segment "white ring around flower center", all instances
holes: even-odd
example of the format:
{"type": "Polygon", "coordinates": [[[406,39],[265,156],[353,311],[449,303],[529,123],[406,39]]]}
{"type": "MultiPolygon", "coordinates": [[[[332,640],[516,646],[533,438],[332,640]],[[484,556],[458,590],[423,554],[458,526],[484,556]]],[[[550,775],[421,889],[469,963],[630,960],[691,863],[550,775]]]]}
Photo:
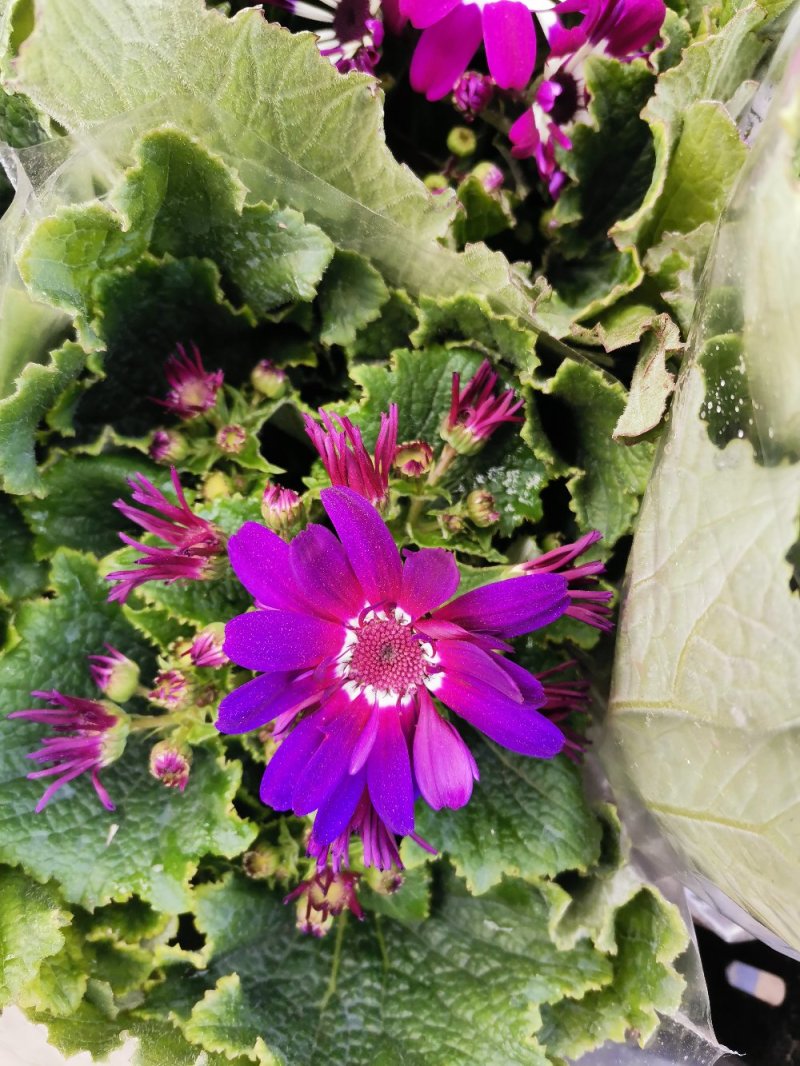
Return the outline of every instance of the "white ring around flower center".
{"type": "Polygon", "coordinates": [[[439,660],[430,641],[421,638],[414,630],[410,616],[399,607],[390,610],[371,608],[347,625],[344,643],[338,658],[338,672],[343,681],[343,688],[351,698],[362,696],[378,706],[396,706],[409,701],[419,687],[427,684],[439,660]]]}

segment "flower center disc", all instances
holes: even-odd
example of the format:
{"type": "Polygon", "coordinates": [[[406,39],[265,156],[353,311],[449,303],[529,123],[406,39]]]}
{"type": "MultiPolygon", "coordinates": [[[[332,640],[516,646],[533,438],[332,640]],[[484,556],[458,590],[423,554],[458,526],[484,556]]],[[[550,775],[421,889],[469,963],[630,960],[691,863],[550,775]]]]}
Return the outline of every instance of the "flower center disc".
{"type": "Polygon", "coordinates": [[[371,619],[360,626],[357,632],[348,672],[349,679],[363,686],[369,686],[383,692],[391,692],[401,695],[408,694],[423,682],[427,674],[424,650],[411,625],[391,619],[371,619]]]}

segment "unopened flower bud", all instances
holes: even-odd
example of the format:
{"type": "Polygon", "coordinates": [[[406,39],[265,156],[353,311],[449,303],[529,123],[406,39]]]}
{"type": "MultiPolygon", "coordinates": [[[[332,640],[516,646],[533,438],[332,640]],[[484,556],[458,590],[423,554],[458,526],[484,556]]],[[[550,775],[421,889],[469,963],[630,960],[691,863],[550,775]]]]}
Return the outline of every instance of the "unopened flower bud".
{"type": "Polygon", "coordinates": [[[477,145],[477,138],[474,132],[466,126],[457,126],[452,128],[447,138],[447,148],[454,155],[461,158],[472,155],[476,151],[477,145]]]}
{"type": "Polygon", "coordinates": [[[318,937],[324,936],[330,929],[333,917],[348,909],[359,919],[363,921],[363,912],[357,898],[356,888],[359,878],[358,874],[343,872],[334,873],[330,868],[325,868],[306,881],[302,882],[284,900],[284,904],[297,900],[297,928],[302,932],[318,937]]]}
{"type": "Polygon", "coordinates": [[[220,428],[216,435],[216,442],[221,451],[234,455],[239,454],[243,449],[247,441],[247,434],[245,429],[241,425],[233,423],[220,428]]]}
{"type": "Polygon", "coordinates": [[[274,365],[270,360],[264,359],[257,364],[251,373],[251,383],[257,392],[269,399],[277,399],[284,395],[287,390],[287,374],[280,368],[274,365]]]}
{"type": "Polygon", "coordinates": [[[278,861],[274,852],[263,847],[257,847],[243,854],[242,862],[243,870],[247,877],[256,880],[263,880],[275,876],[278,871],[278,861]]]}
{"type": "Polygon", "coordinates": [[[189,780],[191,764],[191,753],[189,749],[182,746],[178,746],[168,740],[163,740],[155,744],[150,754],[149,766],[151,775],[160,781],[168,788],[176,788],[183,792],[189,780]]]}
{"type": "Polygon", "coordinates": [[[148,449],[148,453],[151,459],[157,462],[168,464],[178,463],[184,459],[188,453],[188,445],[184,435],[174,430],[159,429],[154,432],[148,449]]]}
{"type": "Polygon", "coordinates": [[[502,187],[504,180],[504,176],[502,170],[494,164],[487,161],[478,164],[471,172],[481,183],[486,191],[490,193],[502,187]]]}
{"type": "Polygon", "coordinates": [[[424,183],[428,190],[435,195],[445,192],[449,187],[449,183],[447,179],[443,174],[437,173],[430,173],[424,179],[424,183]]]}
{"type": "Polygon", "coordinates": [[[156,676],[152,690],[148,694],[148,699],[152,702],[173,709],[184,703],[189,695],[189,686],[186,676],[178,670],[167,670],[159,672],[156,676]]]}
{"type": "Polygon", "coordinates": [[[462,532],[464,528],[464,521],[459,515],[447,513],[437,515],[437,519],[445,536],[453,536],[462,532]]]}
{"type": "Polygon", "coordinates": [[[138,665],[109,644],[105,644],[109,655],[97,655],[89,656],[90,669],[94,682],[109,699],[118,702],[125,702],[133,696],[137,689],[139,683],[140,671],[138,665]]]}
{"type": "Polygon", "coordinates": [[[225,627],[223,623],[213,623],[200,632],[190,644],[187,653],[193,664],[199,667],[220,667],[229,661],[222,649],[225,637],[225,627]]]}
{"type": "Polygon", "coordinates": [[[433,457],[433,450],[427,442],[419,440],[410,442],[405,442],[398,445],[394,458],[394,466],[404,476],[414,478],[420,477],[429,471],[433,457]]]}
{"type": "Polygon", "coordinates": [[[495,509],[495,501],[493,496],[489,491],[476,489],[469,493],[466,500],[467,511],[472,521],[479,527],[488,527],[499,521],[500,515],[495,509]]]}
{"type": "Polygon", "coordinates": [[[293,490],[284,488],[279,485],[267,483],[264,492],[261,505],[261,511],[264,522],[267,527],[282,536],[290,535],[297,530],[302,523],[303,515],[303,506],[302,499],[298,493],[293,490]]]}
{"type": "Polygon", "coordinates": [[[218,471],[213,471],[205,478],[202,488],[202,493],[205,500],[209,502],[219,498],[228,498],[231,493],[231,487],[228,478],[222,473],[218,471]]]}
{"type": "Polygon", "coordinates": [[[402,886],[405,880],[403,874],[394,869],[380,870],[375,867],[369,867],[365,872],[365,878],[370,888],[379,895],[390,896],[396,893],[402,886]]]}
{"type": "Polygon", "coordinates": [[[475,71],[467,71],[457,80],[453,93],[453,103],[457,110],[461,111],[467,121],[472,121],[489,103],[494,92],[494,82],[490,77],[475,71]]]}

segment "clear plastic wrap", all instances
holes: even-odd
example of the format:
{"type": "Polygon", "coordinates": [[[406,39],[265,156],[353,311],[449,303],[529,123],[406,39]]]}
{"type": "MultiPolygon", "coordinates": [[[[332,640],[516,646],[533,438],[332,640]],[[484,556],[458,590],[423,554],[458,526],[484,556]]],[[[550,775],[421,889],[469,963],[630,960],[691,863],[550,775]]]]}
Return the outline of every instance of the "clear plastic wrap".
{"type": "Polygon", "coordinates": [[[800,195],[800,14],[794,16],[766,80],[778,84],[713,246],[667,433],[661,445],[641,514],[626,581],[611,703],[599,751],[641,857],[656,880],[667,875],[749,932],[782,951],[800,958],[800,703],[800,596],[798,589],[800,518],[800,195]]]}

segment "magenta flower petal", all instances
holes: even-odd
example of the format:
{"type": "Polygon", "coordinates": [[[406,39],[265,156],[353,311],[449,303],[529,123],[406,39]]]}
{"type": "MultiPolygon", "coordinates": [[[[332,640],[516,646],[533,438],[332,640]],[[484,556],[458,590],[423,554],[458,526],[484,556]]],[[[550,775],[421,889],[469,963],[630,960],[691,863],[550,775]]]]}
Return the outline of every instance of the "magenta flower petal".
{"type": "Polygon", "coordinates": [[[455,676],[459,678],[468,678],[475,684],[489,686],[496,689],[509,699],[521,704],[522,695],[518,686],[508,671],[504,669],[506,661],[495,655],[490,655],[467,640],[453,640],[445,639],[439,641],[437,647],[444,676],[455,676]]]}
{"type": "Polygon", "coordinates": [[[483,34],[489,71],[499,87],[503,89],[523,89],[531,78],[536,60],[536,34],[532,15],[525,5],[515,0],[497,0],[483,7],[482,16],[483,34]]]}
{"type": "Polygon", "coordinates": [[[453,726],[439,715],[428,696],[420,700],[420,712],[415,734],[413,748],[414,770],[417,783],[424,799],[435,811],[445,807],[456,809],[465,805],[470,799],[474,780],[480,779],[478,769],[470,751],[453,726]]]}
{"type": "Polygon", "coordinates": [[[311,524],[295,538],[291,544],[290,559],[294,578],[299,588],[314,588],[313,604],[320,614],[339,620],[351,618],[358,615],[365,604],[364,595],[351,567],[342,545],[327,528],[311,524]]]}
{"type": "Polygon", "coordinates": [[[240,734],[259,728],[282,714],[300,710],[314,702],[321,696],[321,685],[319,679],[312,673],[298,679],[294,673],[267,673],[247,682],[226,696],[220,704],[216,727],[221,732],[227,734],[240,734]]]}
{"type": "Polygon", "coordinates": [[[337,532],[367,601],[373,604],[397,602],[402,584],[402,567],[399,553],[391,534],[375,508],[355,492],[346,488],[331,488],[321,491],[322,502],[337,532]]]}
{"type": "Polygon", "coordinates": [[[444,603],[454,595],[461,579],[453,554],[441,548],[424,548],[414,552],[406,553],[404,565],[402,588],[398,602],[400,607],[415,620],[444,603]]]}
{"type": "Polygon", "coordinates": [[[260,795],[261,801],[277,810],[290,810],[292,806],[292,798],[298,778],[324,738],[324,734],[319,730],[313,717],[301,721],[280,745],[267,766],[263,775],[260,787],[260,795]]]}
{"type": "Polygon", "coordinates": [[[326,707],[326,711],[331,710],[331,704],[338,703],[338,714],[329,727],[325,729],[325,737],[297,779],[293,799],[293,810],[298,815],[308,815],[329,800],[348,771],[349,756],[370,713],[370,707],[362,700],[351,702],[344,696],[332,700],[326,707]]]}
{"type": "Polygon", "coordinates": [[[302,598],[293,581],[288,545],[276,534],[258,523],[249,520],[228,541],[228,551],[231,564],[239,580],[258,603],[264,606],[284,610],[302,611],[305,607],[302,598]]]}
{"type": "Polygon", "coordinates": [[[393,832],[404,835],[414,831],[414,800],[410,761],[407,742],[400,725],[399,717],[393,708],[386,708],[380,716],[377,736],[367,764],[367,779],[370,798],[380,818],[393,832]]]}
{"type": "Polygon", "coordinates": [[[362,769],[359,773],[345,775],[340,781],[336,789],[319,808],[314,823],[313,836],[319,844],[326,845],[331,843],[348,829],[359,802],[363,796],[366,783],[366,770],[362,769]]]}
{"type": "Polygon", "coordinates": [[[437,693],[442,702],[492,740],[510,750],[524,755],[545,758],[553,757],[562,750],[565,739],[560,729],[531,706],[512,701],[498,691],[467,678],[457,678],[447,675],[437,693]]]}
{"type": "Polygon", "coordinates": [[[302,669],[318,665],[323,659],[334,655],[342,648],[345,632],[341,625],[311,616],[276,610],[251,612],[234,618],[226,624],[224,651],[231,660],[244,668],[272,672],[302,669]]]}
{"type": "Polygon", "coordinates": [[[501,663],[503,668],[509,675],[521,694],[523,701],[527,704],[535,706],[542,706],[546,699],[546,694],[540,681],[531,673],[510,659],[503,659],[501,663]]]}
{"type": "Polygon", "coordinates": [[[509,638],[527,633],[557,620],[570,606],[566,579],[558,574],[532,574],[483,586],[466,593],[437,611],[435,617],[454,622],[469,630],[487,631],[509,638]]]}
{"type": "Polygon", "coordinates": [[[424,30],[413,56],[410,71],[411,84],[415,91],[424,92],[428,100],[437,100],[447,95],[453,88],[459,76],[463,74],[481,43],[482,35],[481,19],[478,7],[471,5],[455,8],[439,21],[424,30]]]}
{"type": "Polygon", "coordinates": [[[419,29],[427,28],[442,19],[460,4],[463,0],[400,0],[400,12],[411,21],[413,26],[419,29]]]}

